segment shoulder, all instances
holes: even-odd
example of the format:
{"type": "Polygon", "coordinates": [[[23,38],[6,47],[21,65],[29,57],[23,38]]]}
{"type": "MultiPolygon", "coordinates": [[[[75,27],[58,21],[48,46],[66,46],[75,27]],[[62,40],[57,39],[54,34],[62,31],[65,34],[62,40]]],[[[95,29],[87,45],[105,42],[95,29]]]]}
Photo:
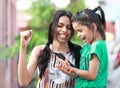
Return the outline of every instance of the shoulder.
{"type": "Polygon", "coordinates": [[[39,46],[35,46],[32,51],[32,54],[36,55],[38,57],[43,49],[44,49],[45,45],[37,45],[39,46]]]}
{"type": "Polygon", "coordinates": [[[43,50],[45,46],[46,45],[39,45],[37,46],[36,46],[32,49],[35,50],[43,50]]]}
{"type": "Polygon", "coordinates": [[[96,42],[92,44],[92,46],[103,47],[105,44],[106,46],[106,44],[105,40],[100,40],[96,41],[96,42]]]}
{"type": "Polygon", "coordinates": [[[77,49],[81,49],[82,47],[81,46],[70,41],[71,42],[68,42],[70,48],[77,49]]]}

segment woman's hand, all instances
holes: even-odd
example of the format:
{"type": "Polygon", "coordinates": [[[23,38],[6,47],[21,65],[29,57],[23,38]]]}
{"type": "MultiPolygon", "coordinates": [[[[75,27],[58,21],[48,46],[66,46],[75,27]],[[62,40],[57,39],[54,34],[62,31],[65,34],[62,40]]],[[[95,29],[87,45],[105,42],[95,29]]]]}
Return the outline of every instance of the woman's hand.
{"type": "Polygon", "coordinates": [[[30,40],[31,40],[32,34],[32,30],[25,30],[27,31],[20,32],[21,40],[21,45],[23,46],[27,46],[30,40]]]}
{"type": "Polygon", "coordinates": [[[70,76],[75,77],[76,77],[76,73],[73,72],[74,67],[70,66],[69,62],[68,62],[66,58],[65,61],[59,58],[57,58],[60,63],[58,66],[58,69],[64,73],[70,76]]]}

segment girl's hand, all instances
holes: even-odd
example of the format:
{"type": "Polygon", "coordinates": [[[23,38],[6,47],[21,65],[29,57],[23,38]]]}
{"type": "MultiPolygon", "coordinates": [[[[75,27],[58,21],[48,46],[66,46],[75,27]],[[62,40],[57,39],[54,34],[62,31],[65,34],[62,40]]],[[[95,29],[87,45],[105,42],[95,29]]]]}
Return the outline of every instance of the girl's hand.
{"type": "Polygon", "coordinates": [[[23,46],[27,46],[30,40],[31,40],[32,34],[32,30],[25,30],[27,31],[20,32],[21,40],[21,45],[23,46]]]}

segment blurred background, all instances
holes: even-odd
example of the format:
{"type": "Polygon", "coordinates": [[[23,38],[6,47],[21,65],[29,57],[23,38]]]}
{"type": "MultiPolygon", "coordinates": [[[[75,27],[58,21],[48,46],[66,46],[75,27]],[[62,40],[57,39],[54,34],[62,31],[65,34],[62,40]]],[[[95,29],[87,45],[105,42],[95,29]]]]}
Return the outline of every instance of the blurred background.
{"type": "MultiPolygon", "coordinates": [[[[70,10],[73,14],[77,11],[81,10],[85,8],[91,8],[91,9],[96,7],[99,5],[102,7],[105,12],[106,22],[107,20],[106,37],[107,37],[106,41],[108,49],[109,61],[109,67],[108,84],[108,88],[120,88],[120,83],[119,85],[120,77],[120,27],[120,9],[119,4],[120,6],[120,1],[118,0],[113,0],[115,1],[109,0],[0,0],[0,88],[36,88],[37,76],[37,71],[33,79],[30,84],[26,87],[23,87],[19,86],[17,78],[17,67],[18,61],[20,38],[19,34],[20,32],[25,30],[32,29],[34,34],[28,46],[27,59],[28,62],[29,55],[33,47],[37,45],[46,43],[47,39],[47,32],[48,26],[52,16],[56,10],[61,9],[70,10]]],[[[72,40],[75,43],[82,45],[84,43],[78,39],[76,35],[75,35],[72,40]]]]}

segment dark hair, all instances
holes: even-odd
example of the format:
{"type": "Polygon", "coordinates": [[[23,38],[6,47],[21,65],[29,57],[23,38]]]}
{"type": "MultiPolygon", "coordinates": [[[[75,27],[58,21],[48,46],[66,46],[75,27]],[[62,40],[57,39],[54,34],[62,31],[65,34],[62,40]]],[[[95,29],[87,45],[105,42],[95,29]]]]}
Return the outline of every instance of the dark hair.
{"type": "MultiPolygon", "coordinates": [[[[53,41],[54,36],[54,32],[57,27],[59,19],[61,16],[66,16],[71,20],[72,14],[68,11],[62,10],[58,10],[58,12],[57,10],[53,16],[53,18],[50,24],[49,25],[48,36],[48,40],[45,47],[41,53],[39,58],[41,59],[38,59],[38,67],[40,72],[39,76],[41,79],[48,65],[49,59],[50,59],[51,51],[49,47],[49,46],[53,41]]],[[[78,62],[75,61],[77,67],[79,66],[79,62],[78,64],[80,55],[79,53],[79,50],[78,49],[82,48],[78,46],[76,46],[72,43],[69,41],[68,40],[68,45],[70,50],[73,54],[73,56],[77,59],[78,59],[78,62]]],[[[71,27],[71,37],[70,38],[73,36],[74,32],[74,30],[72,26],[72,22],[70,21],[71,27]]]]}
{"type": "Polygon", "coordinates": [[[77,13],[72,17],[72,22],[78,22],[83,25],[86,25],[90,28],[91,23],[95,23],[97,25],[97,29],[100,33],[104,40],[106,39],[105,35],[106,23],[105,17],[103,9],[99,6],[97,7],[96,8],[92,10],[87,8],[88,9],[85,9],[79,12],[75,12],[77,13]],[[97,13],[98,9],[100,13],[97,13]]]}

